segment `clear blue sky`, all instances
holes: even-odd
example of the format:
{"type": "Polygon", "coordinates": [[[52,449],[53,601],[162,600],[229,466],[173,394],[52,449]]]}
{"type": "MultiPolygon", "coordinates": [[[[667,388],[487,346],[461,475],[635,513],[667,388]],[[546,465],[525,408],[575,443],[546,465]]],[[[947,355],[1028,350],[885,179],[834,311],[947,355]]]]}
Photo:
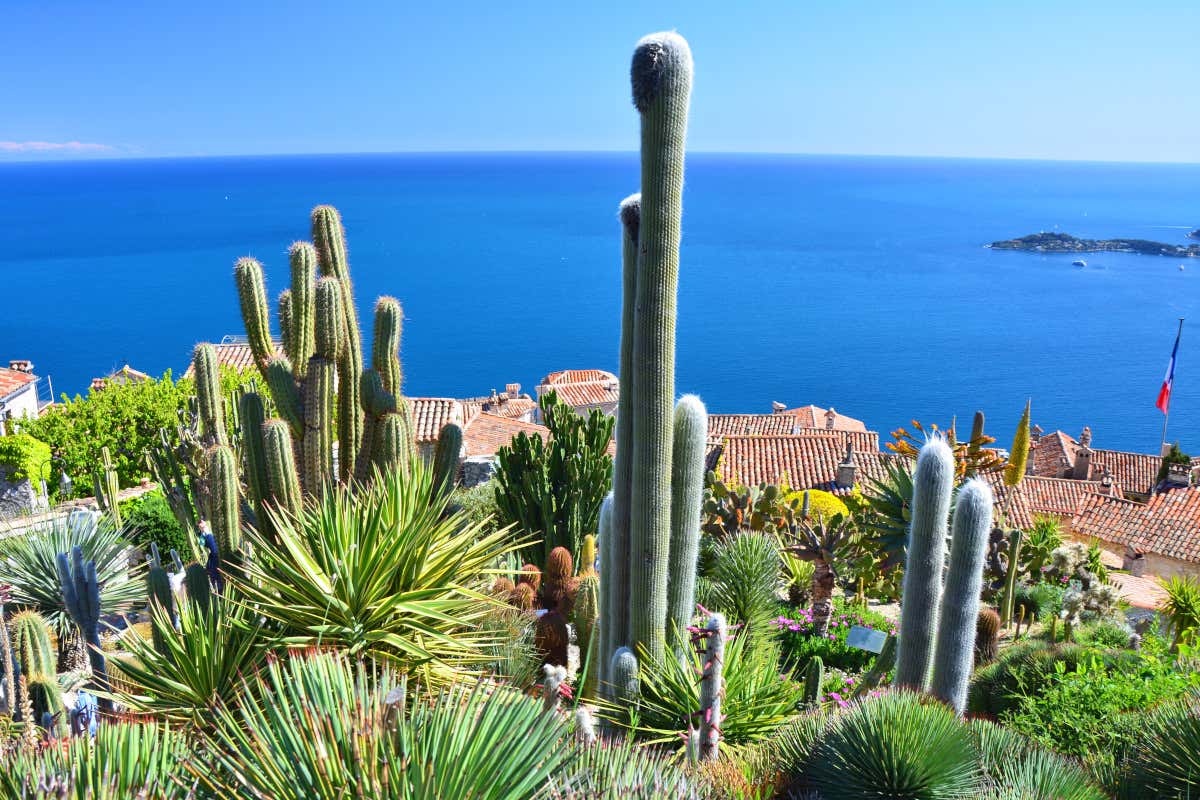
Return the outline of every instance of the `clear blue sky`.
{"type": "Polygon", "coordinates": [[[906,0],[781,0],[777,2],[667,2],[612,0],[603,3],[391,2],[384,0],[236,2],[7,0],[0,8],[0,159],[431,150],[626,150],[635,147],[636,117],[628,98],[627,66],[634,42],[644,33],[673,27],[689,39],[697,62],[690,144],[693,150],[892,154],[1200,162],[1200,46],[1200,0],[906,0]]]}

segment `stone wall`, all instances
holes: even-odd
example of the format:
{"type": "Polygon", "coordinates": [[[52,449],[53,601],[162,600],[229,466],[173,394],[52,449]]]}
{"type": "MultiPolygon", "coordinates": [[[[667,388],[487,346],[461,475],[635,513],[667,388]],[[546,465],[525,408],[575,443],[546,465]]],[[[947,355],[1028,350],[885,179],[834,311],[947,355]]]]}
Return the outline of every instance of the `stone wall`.
{"type": "Polygon", "coordinates": [[[31,480],[27,479],[12,481],[8,480],[11,468],[4,466],[0,466],[0,520],[6,520],[25,515],[46,507],[46,501],[35,488],[31,480]]]}

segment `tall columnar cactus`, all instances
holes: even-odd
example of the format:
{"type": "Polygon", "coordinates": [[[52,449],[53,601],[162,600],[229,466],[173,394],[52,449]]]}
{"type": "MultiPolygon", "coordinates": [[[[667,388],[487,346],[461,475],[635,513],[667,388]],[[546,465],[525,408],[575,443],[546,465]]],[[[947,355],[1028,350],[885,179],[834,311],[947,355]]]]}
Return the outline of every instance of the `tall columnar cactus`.
{"type": "Polygon", "coordinates": [[[614,703],[620,708],[632,710],[640,698],[639,668],[638,661],[632,650],[626,647],[620,647],[612,656],[608,669],[611,692],[614,703]]]}
{"type": "Polygon", "coordinates": [[[986,548],[992,521],[993,495],[987,483],[979,479],[972,479],[965,484],[959,493],[955,507],[949,564],[936,643],[931,691],[934,695],[950,705],[961,714],[965,708],[968,684],[974,662],[974,651],[986,548]]]}
{"type": "Polygon", "coordinates": [[[261,395],[256,392],[247,391],[240,394],[239,405],[243,431],[242,442],[243,470],[249,501],[254,510],[256,526],[269,537],[273,535],[265,508],[265,504],[270,496],[269,483],[262,431],[262,427],[266,419],[265,405],[261,395]]]}
{"type": "Polygon", "coordinates": [[[600,649],[596,640],[598,629],[600,594],[599,578],[594,571],[577,578],[579,582],[575,600],[572,607],[571,618],[576,628],[580,663],[586,666],[587,670],[582,680],[584,695],[591,695],[596,687],[596,680],[600,667],[597,654],[600,649]]]}
{"type": "Polygon", "coordinates": [[[633,362],[632,383],[632,479],[629,509],[631,576],[629,644],[655,655],[661,655],[668,609],[667,589],[670,558],[673,429],[671,421],[674,392],[675,328],[686,129],[692,78],[692,58],[685,39],[669,32],[647,36],[638,43],[631,65],[632,97],[641,117],[641,190],[633,362]]]}
{"type": "Polygon", "coordinates": [[[209,490],[208,519],[224,563],[229,568],[236,568],[241,563],[242,543],[240,509],[240,483],[237,460],[231,448],[224,446],[218,446],[211,449],[208,455],[209,490]]]}
{"type": "Polygon", "coordinates": [[[264,451],[270,498],[276,507],[295,516],[300,513],[302,506],[302,496],[294,459],[293,444],[288,426],[283,420],[273,419],[266,422],[262,425],[264,451]]]}
{"type": "Polygon", "coordinates": [[[296,371],[298,378],[303,379],[307,373],[309,359],[315,354],[317,344],[316,319],[316,291],[317,257],[315,248],[309,242],[296,242],[289,248],[289,264],[291,276],[291,288],[287,290],[289,312],[287,321],[281,317],[280,324],[281,332],[287,331],[284,337],[285,350],[296,371]]]}
{"type": "Polygon", "coordinates": [[[372,367],[379,375],[384,390],[395,396],[400,396],[402,388],[402,370],[399,356],[403,319],[401,304],[394,298],[386,296],[378,299],[375,307],[374,336],[372,348],[372,367]]]}
{"type": "MultiPolygon", "coordinates": [[[[105,657],[101,649],[99,626],[101,614],[101,601],[94,560],[84,561],[81,548],[77,546],[72,549],[70,561],[64,552],[57,555],[57,565],[59,580],[66,609],[88,645],[88,653],[93,679],[102,690],[108,690],[108,678],[105,657]]],[[[101,707],[107,711],[112,711],[112,700],[101,699],[101,707]]]]}
{"type": "Polygon", "coordinates": [[[937,628],[948,517],[955,474],[954,455],[942,437],[934,437],[920,449],[913,479],[912,517],[901,605],[901,620],[895,684],[923,691],[928,680],[932,650],[937,628]]]}
{"type": "Polygon", "coordinates": [[[812,709],[818,707],[821,701],[822,695],[821,691],[824,679],[824,667],[822,659],[815,654],[809,660],[805,670],[803,699],[805,707],[812,709]]]}
{"type": "Polygon", "coordinates": [[[17,710],[16,697],[16,683],[13,665],[13,656],[8,627],[5,621],[5,614],[3,602],[7,600],[6,596],[0,598],[0,713],[11,715],[17,710]]]}
{"type": "Polygon", "coordinates": [[[304,422],[303,441],[304,462],[303,483],[308,493],[319,494],[334,483],[336,476],[334,472],[333,453],[337,360],[345,345],[341,285],[334,278],[322,278],[316,286],[316,345],[314,354],[309,360],[307,377],[303,381],[304,422]]]}
{"type": "Polygon", "coordinates": [[[699,547],[707,426],[707,417],[704,405],[696,395],[686,395],[678,401],[674,412],[671,493],[672,500],[671,513],[670,566],[668,576],[668,641],[684,642],[683,633],[690,623],[695,607],[695,579],[699,547]]]}
{"type": "Polygon", "coordinates": [[[1011,624],[1020,567],[1021,550],[1025,533],[1019,529],[1014,529],[1008,532],[1009,539],[1007,554],[1008,561],[1003,596],[1001,602],[1001,624],[1006,628],[1011,624]]]}
{"type": "Polygon", "coordinates": [[[449,497],[456,483],[460,456],[462,452],[463,433],[461,427],[453,423],[448,423],[440,430],[435,449],[433,463],[433,474],[434,484],[440,497],[444,498],[449,497]]]}
{"type": "Polygon", "coordinates": [[[203,429],[204,442],[211,444],[228,444],[218,362],[213,345],[202,343],[196,346],[193,356],[193,370],[195,390],[203,429]]]}
{"type": "Polygon", "coordinates": [[[339,357],[337,367],[339,386],[338,405],[338,433],[340,474],[342,482],[349,482],[354,476],[357,458],[363,443],[364,418],[359,394],[363,365],[362,347],[358,318],[350,276],[344,230],[339,213],[332,206],[324,205],[315,208],[312,213],[312,238],[317,251],[321,274],[338,280],[341,288],[345,345],[339,357]]]}
{"type": "Polygon", "coordinates": [[[723,720],[722,711],[722,702],[724,691],[723,660],[728,633],[725,618],[720,613],[712,613],[705,627],[706,643],[700,686],[700,759],[705,760],[715,760],[718,755],[723,720]]]}
{"type": "Polygon", "coordinates": [[[108,514],[114,525],[118,528],[122,526],[122,521],[119,503],[119,479],[117,471],[112,461],[108,446],[103,446],[101,452],[101,470],[93,475],[95,496],[102,511],[108,514]]]}

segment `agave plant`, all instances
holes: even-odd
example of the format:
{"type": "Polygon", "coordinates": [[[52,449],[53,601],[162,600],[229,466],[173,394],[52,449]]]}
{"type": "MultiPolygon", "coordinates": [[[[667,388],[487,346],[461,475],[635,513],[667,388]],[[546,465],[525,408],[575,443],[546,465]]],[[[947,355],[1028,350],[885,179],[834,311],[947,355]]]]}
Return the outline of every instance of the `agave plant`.
{"type": "MultiPolygon", "coordinates": [[[[743,632],[729,639],[725,647],[723,672],[725,685],[721,731],[721,747],[749,744],[769,736],[795,713],[803,698],[803,686],[790,680],[790,666],[779,667],[779,649],[770,639],[749,637],[743,632]]],[[[698,727],[701,689],[697,676],[702,673],[703,655],[684,641],[664,649],[664,655],[655,657],[643,651],[639,657],[641,697],[636,714],[632,715],[625,709],[605,707],[604,714],[620,726],[629,728],[648,741],[678,745],[689,726],[698,727]],[[673,655],[677,649],[688,654],[682,662],[673,655]]]]}
{"type": "Polygon", "coordinates": [[[496,634],[480,627],[499,600],[482,590],[484,576],[504,554],[525,545],[506,530],[484,534],[481,522],[470,523],[461,514],[444,514],[446,498],[436,491],[431,470],[418,460],[408,470],[379,476],[369,487],[352,495],[344,490],[331,492],[297,516],[274,514],[275,542],[251,530],[247,533],[256,554],[235,584],[241,596],[281,629],[285,644],[298,647],[329,646],[344,648],[355,655],[376,657],[428,684],[453,680],[456,669],[477,667],[493,659],[496,634]]]}
{"type": "Polygon", "coordinates": [[[98,726],[94,739],[88,736],[74,737],[40,749],[19,748],[0,756],[0,795],[15,800],[46,800],[62,798],[72,800],[128,800],[132,798],[154,798],[158,800],[182,800],[189,795],[181,764],[189,749],[184,735],[161,725],[110,721],[98,726]]]}
{"type": "Polygon", "coordinates": [[[1200,796],[1200,696],[1194,695],[1186,700],[1164,704],[1147,714],[1145,719],[1147,735],[1127,758],[1121,795],[1125,798],[1161,798],[1165,800],[1184,800],[1200,796]]]}
{"type": "Polygon", "coordinates": [[[975,721],[969,726],[980,754],[982,767],[990,782],[992,789],[984,796],[991,800],[1106,800],[1107,795],[1093,781],[1084,768],[1076,762],[1048,750],[1011,729],[985,721],[975,721]]]}
{"type": "Polygon", "coordinates": [[[78,630],[69,616],[64,601],[56,561],[59,553],[71,553],[74,547],[81,548],[83,561],[95,561],[97,579],[100,589],[100,612],[105,616],[130,612],[144,604],[146,597],[145,585],[139,576],[141,566],[130,569],[126,552],[129,544],[106,517],[78,512],[22,536],[0,540],[0,583],[11,584],[10,605],[37,610],[50,625],[58,640],[60,660],[78,637],[78,630]]]}
{"type": "Polygon", "coordinates": [[[827,633],[829,620],[832,612],[832,598],[837,578],[835,563],[839,550],[851,542],[855,534],[854,524],[849,517],[838,514],[827,520],[819,515],[814,519],[803,516],[795,521],[786,535],[787,551],[800,559],[814,564],[811,593],[814,634],[822,637],[827,633]]]}
{"type": "Polygon", "coordinates": [[[896,691],[856,704],[833,720],[811,757],[808,778],[826,800],[857,800],[864,797],[885,797],[900,800],[944,800],[979,796],[983,785],[978,753],[969,731],[948,706],[917,693],[896,691]]]}
{"type": "Polygon", "coordinates": [[[153,639],[146,639],[132,631],[121,640],[129,653],[109,658],[115,677],[113,697],[128,708],[171,722],[182,722],[205,726],[211,722],[213,711],[218,705],[236,705],[239,697],[239,677],[251,674],[267,660],[267,637],[251,610],[223,596],[214,595],[206,607],[180,597],[176,605],[177,619],[157,603],[151,604],[153,639]]]}
{"type": "Polygon", "coordinates": [[[755,633],[767,630],[769,621],[775,614],[779,602],[776,595],[780,581],[780,560],[776,536],[760,532],[743,532],[716,542],[710,555],[711,564],[709,573],[697,590],[697,596],[702,605],[727,614],[731,621],[742,624],[755,633]]]}
{"type": "Polygon", "coordinates": [[[404,800],[469,797],[487,800],[534,796],[569,759],[565,725],[556,717],[546,715],[539,702],[503,687],[478,684],[472,689],[453,687],[433,697],[407,702],[405,686],[389,667],[355,659],[344,652],[309,653],[273,662],[254,678],[243,681],[241,709],[218,708],[209,738],[211,764],[197,757],[187,763],[186,768],[200,783],[220,797],[289,800],[340,800],[347,797],[404,800]]]}
{"type": "Polygon", "coordinates": [[[885,463],[885,475],[881,478],[870,478],[864,488],[864,497],[867,502],[867,514],[862,522],[873,531],[872,537],[877,548],[883,556],[883,569],[889,569],[903,564],[907,545],[908,528],[911,523],[911,507],[913,495],[913,480],[912,469],[905,461],[885,463]]]}
{"type": "Polygon", "coordinates": [[[587,745],[577,744],[573,746],[572,757],[569,767],[550,777],[547,785],[538,797],[547,800],[660,800],[665,797],[674,800],[696,800],[703,796],[698,782],[669,754],[651,747],[636,745],[632,739],[613,741],[602,741],[587,745]]]}

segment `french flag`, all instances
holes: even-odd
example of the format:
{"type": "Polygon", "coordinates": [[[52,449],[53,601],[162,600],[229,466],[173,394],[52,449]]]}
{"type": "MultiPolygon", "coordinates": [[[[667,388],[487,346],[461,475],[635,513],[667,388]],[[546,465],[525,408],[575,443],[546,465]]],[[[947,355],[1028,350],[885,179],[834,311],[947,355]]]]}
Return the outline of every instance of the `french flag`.
{"type": "Polygon", "coordinates": [[[1180,338],[1182,325],[1181,324],[1172,352],[1166,373],[1156,401],[1156,406],[1162,413],[1167,414],[1169,409],[1170,399],[1173,386],[1177,352],[1180,338]]]}

